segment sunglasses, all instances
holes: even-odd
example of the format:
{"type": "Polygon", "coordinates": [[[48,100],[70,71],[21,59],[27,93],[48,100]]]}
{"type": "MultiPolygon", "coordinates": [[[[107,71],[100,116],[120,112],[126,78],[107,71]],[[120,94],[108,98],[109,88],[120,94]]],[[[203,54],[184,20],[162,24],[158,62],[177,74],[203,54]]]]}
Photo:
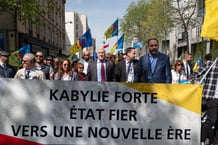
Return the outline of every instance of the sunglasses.
{"type": "Polygon", "coordinates": [[[62,64],[65,66],[69,66],[71,64],[62,64]]]}
{"type": "Polygon", "coordinates": [[[177,66],[183,66],[183,64],[177,64],[177,66]]]}
{"type": "Polygon", "coordinates": [[[157,47],[159,45],[155,44],[153,45],[148,45],[151,47],[155,47],[153,46],[157,47]]]}
{"type": "Polygon", "coordinates": [[[28,60],[22,60],[22,63],[26,63],[30,61],[28,60]]]}
{"type": "Polygon", "coordinates": [[[42,58],[44,56],[38,55],[35,56],[38,57],[42,58]]]}

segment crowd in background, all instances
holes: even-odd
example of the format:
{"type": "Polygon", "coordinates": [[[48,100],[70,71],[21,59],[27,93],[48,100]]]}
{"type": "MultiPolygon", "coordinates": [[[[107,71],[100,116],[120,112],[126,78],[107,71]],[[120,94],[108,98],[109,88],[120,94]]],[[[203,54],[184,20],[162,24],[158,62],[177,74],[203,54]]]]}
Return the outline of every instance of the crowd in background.
{"type": "Polygon", "coordinates": [[[205,122],[202,126],[202,134],[201,141],[204,142],[213,128],[211,127],[215,127],[215,135],[212,134],[212,139],[210,140],[218,144],[218,128],[216,124],[218,116],[217,114],[218,98],[218,63],[213,63],[211,54],[207,54],[205,57],[206,61],[202,63],[201,67],[197,71],[193,72],[194,65],[192,62],[192,55],[189,53],[184,54],[182,58],[177,60],[171,65],[169,56],[159,52],[159,43],[157,39],[153,38],[148,40],[147,44],[148,52],[138,60],[136,58],[136,49],[132,47],[125,48],[125,53],[118,53],[117,57],[108,53],[106,55],[104,48],[99,48],[97,51],[97,59],[93,60],[88,50],[84,50],[82,59],[78,59],[71,61],[68,59],[54,58],[50,56],[45,57],[43,52],[39,51],[34,54],[30,53],[25,54],[22,60],[22,68],[17,69],[8,64],[8,60],[10,55],[7,51],[0,51],[0,78],[34,79],[49,80],[78,81],[121,82],[133,82],[156,83],[168,83],[179,84],[186,83],[187,81],[194,82],[198,82],[207,72],[204,83],[203,97],[206,101],[207,118],[205,122]]]}
{"type": "MultiPolygon", "coordinates": [[[[170,83],[177,84],[182,83],[189,79],[193,71],[192,55],[188,53],[184,54],[183,58],[177,60],[171,65],[169,60],[170,60],[168,55],[163,54],[158,51],[159,47],[158,39],[153,38],[149,40],[147,45],[149,52],[140,58],[139,60],[135,59],[136,56],[136,52],[135,48],[131,47],[125,49],[125,53],[118,53],[117,57],[109,53],[105,53],[104,47],[97,50],[97,59],[93,60],[89,51],[87,50],[83,51],[82,59],[74,59],[72,62],[68,59],[64,59],[56,57],[48,56],[46,57],[43,52],[39,51],[34,54],[33,53],[27,54],[23,57],[22,62],[22,69],[17,69],[13,67],[8,64],[8,59],[10,54],[4,51],[0,51],[0,77],[4,78],[37,79],[64,80],[81,81],[99,81],[122,82],[134,82],[157,83],[170,83]],[[43,72],[42,76],[39,76],[39,71],[43,72]]],[[[205,58],[209,61],[213,58],[209,53],[205,58]]]]}

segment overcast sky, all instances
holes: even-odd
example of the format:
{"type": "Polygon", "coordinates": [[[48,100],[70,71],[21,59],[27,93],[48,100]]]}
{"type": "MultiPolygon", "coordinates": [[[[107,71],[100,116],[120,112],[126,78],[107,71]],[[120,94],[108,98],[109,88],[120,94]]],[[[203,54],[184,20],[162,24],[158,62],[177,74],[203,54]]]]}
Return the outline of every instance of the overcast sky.
{"type": "MultiPolygon", "coordinates": [[[[94,38],[96,38],[96,47],[98,48],[102,46],[102,42],[106,39],[104,39],[104,33],[111,24],[118,18],[122,18],[126,13],[126,11],[129,5],[133,2],[137,2],[139,0],[68,0],[66,1],[65,10],[68,12],[72,11],[78,13],[87,15],[88,20],[88,24],[91,30],[92,36],[94,38]]],[[[117,37],[116,37],[106,40],[106,43],[110,43],[110,47],[117,41],[117,37]]]]}

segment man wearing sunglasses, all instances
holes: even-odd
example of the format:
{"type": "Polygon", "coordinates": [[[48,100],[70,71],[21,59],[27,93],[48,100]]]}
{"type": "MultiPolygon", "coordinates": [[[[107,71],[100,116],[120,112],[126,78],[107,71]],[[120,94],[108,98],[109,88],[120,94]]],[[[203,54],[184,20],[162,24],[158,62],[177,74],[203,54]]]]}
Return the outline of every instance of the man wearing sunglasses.
{"type": "Polygon", "coordinates": [[[44,72],[46,77],[46,79],[52,79],[54,75],[54,72],[52,66],[50,66],[44,63],[44,58],[45,60],[43,52],[39,51],[35,53],[36,68],[44,72]]]}
{"type": "Polygon", "coordinates": [[[156,38],[152,38],[148,40],[148,44],[147,45],[149,52],[140,58],[135,77],[135,82],[155,83],[171,83],[172,80],[171,69],[170,65],[169,56],[159,52],[158,50],[159,48],[159,44],[157,39],[156,38]]]}
{"type": "Polygon", "coordinates": [[[24,55],[22,62],[23,68],[19,69],[14,77],[14,78],[23,79],[37,79],[44,80],[45,78],[44,72],[41,72],[43,71],[37,69],[35,66],[35,58],[34,54],[30,53],[28,53],[24,55]]]}

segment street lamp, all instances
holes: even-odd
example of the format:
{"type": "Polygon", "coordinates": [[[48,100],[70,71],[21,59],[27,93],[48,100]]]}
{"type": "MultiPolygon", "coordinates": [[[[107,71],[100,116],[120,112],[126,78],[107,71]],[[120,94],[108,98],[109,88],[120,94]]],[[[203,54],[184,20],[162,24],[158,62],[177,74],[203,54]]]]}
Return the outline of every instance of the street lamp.
{"type": "Polygon", "coordinates": [[[67,24],[69,23],[70,24],[74,23],[72,21],[68,21],[64,23],[67,24]]]}

